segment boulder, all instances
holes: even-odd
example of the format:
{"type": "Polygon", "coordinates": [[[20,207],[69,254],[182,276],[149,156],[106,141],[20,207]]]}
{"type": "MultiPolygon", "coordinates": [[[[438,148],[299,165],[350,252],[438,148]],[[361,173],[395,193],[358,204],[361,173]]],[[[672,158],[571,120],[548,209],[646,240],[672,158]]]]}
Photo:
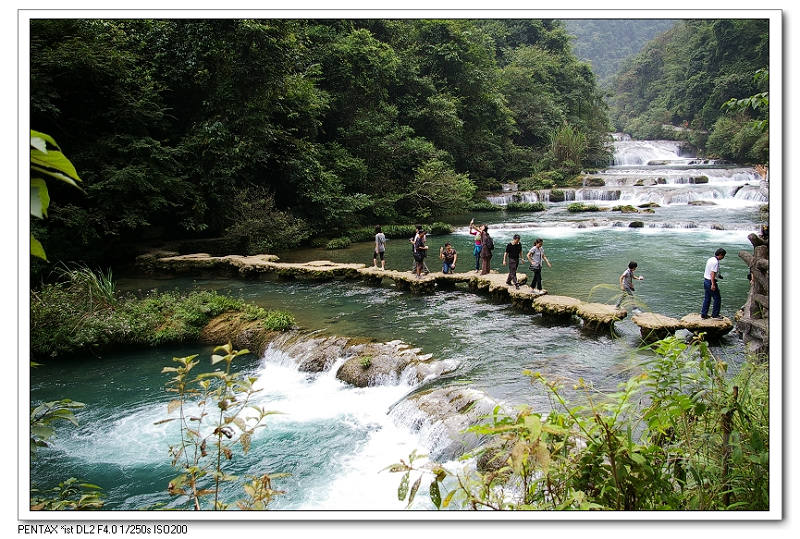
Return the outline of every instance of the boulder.
{"type": "Polygon", "coordinates": [[[653,342],[667,337],[682,327],[681,322],[674,318],[651,312],[639,313],[633,316],[632,320],[640,329],[642,340],[646,342],[653,342]]]}
{"type": "Polygon", "coordinates": [[[227,312],[217,316],[207,323],[200,333],[199,340],[202,344],[219,345],[230,341],[236,350],[246,349],[260,356],[264,353],[270,342],[279,337],[286,338],[297,333],[293,331],[287,332],[283,335],[279,332],[271,331],[264,328],[260,321],[247,319],[242,313],[234,312],[227,312]]]}
{"type": "Polygon", "coordinates": [[[631,228],[642,228],[644,227],[644,223],[641,221],[632,221],[628,226],[631,228]]]}
{"type": "Polygon", "coordinates": [[[454,361],[432,361],[432,354],[420,355],[420,348],[413,348],[399,340],[382,343],[366,342],[347,347],[346,352],[348,357],[336,372],[337,379],[357,387],[397,384],[403,378],[415,383],[420,383],[454,370],[458,364],[454,361]]]}
{"type": "Polygon", "coordinates": [[[548,194],[548,202],[562,202],[566,200],[566,195],[564,191],[559,189],[551,189],[548,194]]]}
{"type": "Polygon", "coordinates": [[[728,333],[733,329],[733,323],[729,318],[725,317],[721,319],[714,319],[712,318],[702,319],[700,313],[692,313],[681,318],[680,321],[682,327],[696,334],[702,333],[706,333],[706,340],[711,341],[716,341],[728,333]]]}
{"type": "Polygon", "coordinates": [[[461,386],[444,386],[420,391],[411,395],[396,405],[391,412],[397,421],[405,423],[411,430],[424,432],[424,437],[432,443],[431,455],[433,459],[441,461],[454,459],[480,446],[483,441],[479,435],[466,431],[469,427],[488,422],[487,416],[491,415],[498,403],[481,391],[461,386]]]}
{"type": "Polygon", "coordinates": [[[602,178],[592,177],[588,177],[583,179],[583,185],[589,187],[602,187],[606,185],[606,182],[602,178]]]}
{"type": "Polygon", "coordinates": [[[689,205],[696,206],[712,206],[717,205],[715,202],[703,200],[693,200],[688,202],[689,205]]]}
{"type": "Polygon", "coordinates": [[[298,370],[304,372],[324,372],[331,368],[338,359],[345,357],[349,354],[350,343],[347,338],[332,336],[328,337],[312,337],[298,338],[293,342],[289,342],[276,347],[297,361],[298,370]]]}
{"type": "Polygon", "coordinates": [[[575,314],[583,320],[583,327],[588,330],[602,332],[610,331],[613,328],[614,322],[621,320],[627,316],[627,311],[616,307],[612,305],[597,303],[581,303],[576,306],[575,314]]]}
{"type": "Polygon", "coordinates": [[[565,296],[542,295],[533,300],[533,311],[540,313],[545,317],[564,320],[568,320],[575,314],[578,307],[582,302],[578,299],[565,296]]]}

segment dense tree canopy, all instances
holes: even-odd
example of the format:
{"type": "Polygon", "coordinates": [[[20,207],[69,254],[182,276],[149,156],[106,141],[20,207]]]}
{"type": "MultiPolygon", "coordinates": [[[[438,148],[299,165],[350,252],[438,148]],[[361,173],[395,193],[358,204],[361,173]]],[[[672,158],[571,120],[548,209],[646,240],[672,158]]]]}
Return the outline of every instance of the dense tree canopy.
{"type": "Polygon", "coordinates": [[[440,217],[464,208],[476,192],[496,189],[501,181],[518,180],[545,170],[601,166],[608,161],[608,118],[590,69],[570,52],[569,38],[561,22],[552,20],[58,20],[31,21],[31,126],[56,138],[85,181],[85,192],[55,192],[49,220],[35,225],[53,258],[103,259],[125,241],[233,234],[247,237],[251,249],[289,247],[321,232],[331,234],[353,226],[440,217]],[[550,144],[555,132],[568,126],[586,140],[581,155],[562,163],[550,144]]]}

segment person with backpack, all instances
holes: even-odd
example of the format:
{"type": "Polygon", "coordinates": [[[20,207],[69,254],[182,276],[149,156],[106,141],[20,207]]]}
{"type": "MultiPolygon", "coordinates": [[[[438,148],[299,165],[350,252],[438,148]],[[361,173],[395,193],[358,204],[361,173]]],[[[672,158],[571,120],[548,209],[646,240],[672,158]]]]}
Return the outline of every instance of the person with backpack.
{"type": "Polygon", "coordinates": [[[483,275],[490,273],[490,264],[494,247],[493,239],[491,237],[488,231],[488,225],[483,224],[481,228],[481,249],[480,256],[482,265],[480,274],[483,275]]]}
{"type": "MultiPolygon", "coordinates": [[[[416,242],[422,230],[422,225],[416,225],[416,232],[414,237],[409,240],[412,245],[412,253],[413,259],[411,273],[415,273],[417,268],[416,251],[416,242]]],[[[422,266],[423,264],[422,270],[424,274],[429,274],[430,272],[423,259],[422,266]]]]}

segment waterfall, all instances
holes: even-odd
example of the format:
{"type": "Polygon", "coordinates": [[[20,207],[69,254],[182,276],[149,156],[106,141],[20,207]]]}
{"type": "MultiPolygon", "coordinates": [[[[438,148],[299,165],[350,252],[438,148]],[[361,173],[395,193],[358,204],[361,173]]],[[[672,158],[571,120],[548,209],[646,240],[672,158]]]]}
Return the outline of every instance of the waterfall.
{"type": "Polygon", "coordinates": [[[618,140],[614,142],[615,151],[614,156],[614,166],[646,165],[652,161],[688,162],[690,159],[682,159],[679,154],[681,143],[676,141],[651,141],[629,140],[618,140]]]}

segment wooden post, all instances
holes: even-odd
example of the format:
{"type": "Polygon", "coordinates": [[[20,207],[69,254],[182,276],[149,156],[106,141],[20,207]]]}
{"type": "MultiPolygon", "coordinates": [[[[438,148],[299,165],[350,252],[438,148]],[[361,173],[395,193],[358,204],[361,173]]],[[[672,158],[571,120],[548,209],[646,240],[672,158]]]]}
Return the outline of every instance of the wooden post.
{"type": "Polygon", "coordinates": [[[729,462],[731,449],[729,445],[730,435],[732,431],[732,419],[734,412],[734,407],[738,398],[738,386],[734,386],[732,398],[728,411],[723,414],[722,421],[722,434],[723,438],[722,449],[722,474],[723,494],[722,501],[725,509],[730,505],[730,487],[728,475],[729,475],[729,462]]]}

